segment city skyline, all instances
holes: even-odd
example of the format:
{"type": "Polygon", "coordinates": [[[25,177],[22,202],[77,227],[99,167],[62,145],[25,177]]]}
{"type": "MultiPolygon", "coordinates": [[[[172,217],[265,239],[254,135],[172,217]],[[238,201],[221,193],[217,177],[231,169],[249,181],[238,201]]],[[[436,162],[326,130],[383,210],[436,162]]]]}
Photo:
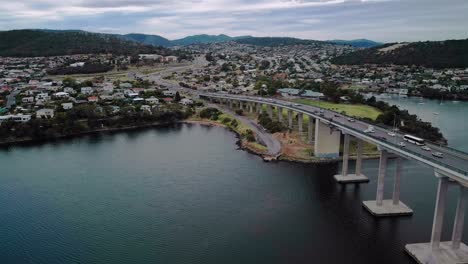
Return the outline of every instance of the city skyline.
{"type": "Polygon", "coordinates": [[[266,1],[262,0],[252,1],[241,0],[229,1],[222,0],[178,1],[163,1],[141,0],[135,1],[121,0],[113,1],[103,0],[99,1],[79,0],[60,2],[49,0],[23,0],[25,1],[3,3],[0,22],[2,30],[33,28],[64,29],[78,29],[95,32],[124,34],[129,33],[140,33],[160,35],[169,39],[175,39],[198,34],[226,34],[232,36],[250,35],[255,36],[282,36],[321,40],[336,39],[354,39],[365,38],[382,42],[458,39],[467,38],[465,27],[467,21],[465,14],[468,10],[468,2],[459,0],[445,2],[434,0],[429,1],[417,0],[404,1],[394,0],[340,0],[266,1]]]}

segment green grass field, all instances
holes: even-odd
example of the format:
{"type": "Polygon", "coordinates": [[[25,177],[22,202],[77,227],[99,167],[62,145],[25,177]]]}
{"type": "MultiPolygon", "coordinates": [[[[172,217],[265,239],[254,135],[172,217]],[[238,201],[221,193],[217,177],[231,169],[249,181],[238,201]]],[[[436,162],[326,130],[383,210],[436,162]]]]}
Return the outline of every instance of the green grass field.
{"type": "Polygon", "coordinates": [[[346,115],[351,116],[362,118],[369,118],[375,120],[382,112],[375,108],[367,105],[345,104],[340,104],[321,101],[318,101],[306,99],[295,99],[294,102],[303,104],[308,105],[320,107],[327,109],[332,110],[339,112],[345,112],[346,115]]]}

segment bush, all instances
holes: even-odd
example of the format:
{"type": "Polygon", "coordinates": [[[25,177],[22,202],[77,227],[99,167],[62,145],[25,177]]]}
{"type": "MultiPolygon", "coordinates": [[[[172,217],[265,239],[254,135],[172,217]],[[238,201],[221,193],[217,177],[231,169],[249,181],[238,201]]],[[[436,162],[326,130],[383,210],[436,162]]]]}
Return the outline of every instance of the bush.
{"type": "Polygon", "coordinates": [[[222,122],[224,124],[229,124],[232,120],[228,117],[227,117],[223,119],[222,122]]]}
{"type": "Polygon", "coordinates": [[[280,122],[276,121],[274,121],[266,114],[261,114],[259,117],[259,124],[261,125],[267,130],[271,133],[274,133],[283,131],[285,129],[284,125],[280,122]]]}
{"type": "Polygon", "coordinates": [[[230,124],[231,126],[235,128],[238,127],[238,121],[235,119],[233,119],[230,124]]]}
{"type": "Polygon", "coordinates": [[[244,135],[247,141],[251,142],[255,142],[256,138],[255,140],[255,136],[252,130],[248,129],[245,131],[245,135],[244,135]]]}
{"type": "Polygon", "coordinates": [[[200,115],[201,118],[212,119],[212,120],[216,120],[220,117],[218,116],[222,113],[217,109],[215,108],[206,108],[202,110],[199,115],[200,115]]]}

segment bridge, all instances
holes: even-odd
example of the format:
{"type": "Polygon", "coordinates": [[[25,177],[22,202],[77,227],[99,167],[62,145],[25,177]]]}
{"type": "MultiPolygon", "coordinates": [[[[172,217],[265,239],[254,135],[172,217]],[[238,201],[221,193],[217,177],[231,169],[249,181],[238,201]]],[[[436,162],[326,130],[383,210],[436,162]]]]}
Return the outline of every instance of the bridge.
{"type": "Polygon", "coordinates": [[[465,210],[468,194],[468,153],[430,143],[425,144],[432,150],[443,154],[442,158],[433,156],[431,151],[425,150],[414,144],[408,144],[402,145],[404,135],[382,127],[375,126],[373,134],[364,132],[371,124],[360,120],[356,120],[337,112],[312,106],[293,103],[289,101],[267,98],[244,96],[216,93],[205,93],[198,96],[214,103],[223,104],[232,109],[237,108],[260,114],[266,111],[270,117],[284,123],[283,111],[287,109],[287,124],[290,130],[297,127],[300,135],[304,135],[304,122],[308,122],[307,137],[308,144],[314,144],[314,156],[321,158],[338,158],[340,154],[340,148],[342,143],[342,164],[341,173],[334,176],[335,180],[341,184],[369,182],[369,178],[362,173],[363,145],[366,142],[376,145],[380,153],[379,167],[377,181],[376,200],[363,201],[363,205],[373,216],[380,217],[411,215],[414,211],[400,200],[401,177],[403,170],[403,159],[412,160],[434,169],[434,174],[438,179],[438,188],[431,237],[429,243],[406,244],[405,251],[420,263],[468,263],[468,246],[461,241],[464,227],[464,220],[465,210]],[[449,187],[459,188],[459,193],[456,210],[451,241],[441,241],[442,230],[446,205],[447,193],[449,187]],[[387,163],[389,158],[394,158],[396,166],[394,176],[393,193],[391,199],[384,199],[385,178],[387,177],[387,163]],[[350,141],[354,139],[357,143],[355,172],[348,172],[350,141]]]}

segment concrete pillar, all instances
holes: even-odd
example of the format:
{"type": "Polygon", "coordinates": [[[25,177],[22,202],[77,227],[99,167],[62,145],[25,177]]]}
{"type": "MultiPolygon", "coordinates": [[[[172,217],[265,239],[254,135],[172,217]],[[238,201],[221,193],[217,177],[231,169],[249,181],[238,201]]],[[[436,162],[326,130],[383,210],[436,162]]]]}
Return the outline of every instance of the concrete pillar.
{"type": "Polygon", "coordinates": [[[257,110],[258,114],[262,114],[263,112],[263,104],[262,103],[258,103],[257,106],[257,110]]]}
{"type": "Polygon", "coordinates": [[[452,249],[456,250],[460,248],[464,225],[465,211],[468,194],[468,193],[465,186],[461,185],[460,186],[460,191],[457,204],[456,211],[455,219],[452,236],[452,249]]]}
{"type": "Polygon", "coordinates": [[[293,114],[292,110],[289,110],[288,108],[288,128],[291,129],[293,128],[293,114]]]}
{"type": "Polygon", "coordinates": [[[344,136],[343,153],[342,172],[342,176],[347,176],[348,172],[349,151],[350,136],[349,134],[345,134],[344,136]]]}
{"type": "Polygon", "coordinates": [[[398,156],[395,161],[396,163],[394,183],[393,196],[392,198],[394,206],[399,204],[400,190],[401,177],[402,167],[402,158],[398,156]]]}
{"type": "Polygon", "coordinates": [[[253,103],[251,102],[248,103],[249,107],[249,112],[252,113],[253,113],[254,109],[253,111],[253,103]]]}
{"type": "Polygon", "coordinates": [[[448,183],[448,178],[442,176],[439,180],[437,195],[435,209],[432,229],[430,245],[432,250],[438,250],[440,247],[440,243],[442,231],[444,216],[446,205],[446,199],[448,186],[449,182],[448,183]]]}
{"type": "Polygon", "coordinates": [[[243,102],[239,100],[239,109],[243,110],[243,102]]]}
{"type": "Polygon", "coordinates": [[[309,119],[308,124],[308,143],[311,144],[313,143],[313,133],[314,119],[310,116],[308,116],[309,119]]]}
{"type": "Polygon", "coordinates": [[[277,107],[278,109],[278,121],[281,122],[282,122],[283,118],[283,108],[281,107],[277,107]]]}
{"type": "Polygon", "coordinates": [[[362,173],[362,164],[363,146],[363,141],[359,139],[357,139],[357,156],[355,170],[355,174],[356,176],[360,176],[362,173]]]}
{"type": "Polygon", "coordinates": [[[303,113],[298,113],[298,127],[299,135],[302,135],[303,131],[303,113]]]}
{"type": "Polygon", "coordinates": [[[376,205],[380,207],[383,203],[384,191],[384,180],[386,175],[387,165],[387,158],[388,154],[386,150],[381,150],[380,156],[379,169],[378,180],[377,184],[376,205]]]}
{"type": "Polygon", "coordinates": [[[268,104],[267,107],[267,111],[270,118],[273,119],[273,113],[272,106],[268,104]]]}
{"type": "Polygon", "coordinates": [[[233,107],[233,100],[231,99],[229,99],[229,108],[232,109],[233,107]]]}
{"type": "Polygon", "coordinates": [[[314,156],[321,158],[338,158],[340,149],[340,139],[341,135],[340,131],[332,130],[328,125],[317,119],[316,119],[315,123],[315,127],[314,156]]]}

